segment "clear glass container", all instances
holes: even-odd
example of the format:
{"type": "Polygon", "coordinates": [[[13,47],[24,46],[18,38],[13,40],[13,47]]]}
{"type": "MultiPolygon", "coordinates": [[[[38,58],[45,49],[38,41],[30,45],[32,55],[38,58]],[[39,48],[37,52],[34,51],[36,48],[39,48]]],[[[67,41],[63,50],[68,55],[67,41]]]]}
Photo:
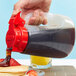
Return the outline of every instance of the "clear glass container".
{"type": "Polygon", "coordinates": [[[42,69],[46,69],[51,68],[52,64],[52,58],[45,57],[35,56],[31,56],[31,65],[33,68],[42,69]]]}

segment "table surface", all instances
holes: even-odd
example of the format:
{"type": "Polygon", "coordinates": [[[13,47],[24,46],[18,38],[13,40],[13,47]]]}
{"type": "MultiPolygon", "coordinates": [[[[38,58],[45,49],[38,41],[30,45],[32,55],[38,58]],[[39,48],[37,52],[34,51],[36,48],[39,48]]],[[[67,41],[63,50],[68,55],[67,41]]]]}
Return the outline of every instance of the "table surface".
{"type": "Polygon", "coordinates": [[[43,70],[45,72],[45,76],[76,76],[76,69],[72,66],[53,66],[49,69],[43,70]]]}
{"type": "MultiPolygon", "coordinates": [[[[42,70],[47,74],[44,76],[76,76],[76,59],[53,59],[52,62],[52,67],[50,69],[42,70]]],[[[24,65],[30,65],[30,63],[31,65],[30,60],[19,60],[17,61],[24,65]]]]}

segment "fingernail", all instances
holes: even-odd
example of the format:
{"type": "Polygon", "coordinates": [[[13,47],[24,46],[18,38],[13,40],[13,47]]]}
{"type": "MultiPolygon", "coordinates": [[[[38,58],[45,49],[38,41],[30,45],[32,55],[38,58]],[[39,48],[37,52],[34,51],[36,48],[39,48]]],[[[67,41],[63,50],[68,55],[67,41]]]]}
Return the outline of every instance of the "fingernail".
{"type": "Polygon", "coordinates": [[[17,10],[13,10],[13,15],[15,15],[20,12],[18,8],[17,10]]]}
{"type": "Polygon", "coordinates": [[[48,21],[46,20],[48,19],[44,19],[43,24],[46,25],[48,21]]]}

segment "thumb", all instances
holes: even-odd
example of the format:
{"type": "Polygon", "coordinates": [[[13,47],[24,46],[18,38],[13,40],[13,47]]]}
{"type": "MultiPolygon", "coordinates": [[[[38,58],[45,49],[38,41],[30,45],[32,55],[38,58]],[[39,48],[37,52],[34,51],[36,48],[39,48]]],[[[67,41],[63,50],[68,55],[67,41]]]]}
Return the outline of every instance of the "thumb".
{"type": "Polygon", "coordinates": [[[20,2],[18,2],[14,5],[13,14],[14,15],[15,15],[20,12],[21,8],[21,6],[20,2]]]}

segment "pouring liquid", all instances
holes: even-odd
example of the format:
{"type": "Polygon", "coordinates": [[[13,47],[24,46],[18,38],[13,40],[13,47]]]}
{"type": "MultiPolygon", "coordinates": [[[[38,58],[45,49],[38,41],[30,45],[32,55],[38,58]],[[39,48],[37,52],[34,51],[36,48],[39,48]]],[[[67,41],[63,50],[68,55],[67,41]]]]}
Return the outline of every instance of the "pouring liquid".
{"type": "Polygon", "coordinates": [[[6,67],[10,66],[10,62],[11,56],[11,50],[7,51],[9,50],[6,50],[6,57],[3,62],[0,62],[0,67],[6,67]]]}

